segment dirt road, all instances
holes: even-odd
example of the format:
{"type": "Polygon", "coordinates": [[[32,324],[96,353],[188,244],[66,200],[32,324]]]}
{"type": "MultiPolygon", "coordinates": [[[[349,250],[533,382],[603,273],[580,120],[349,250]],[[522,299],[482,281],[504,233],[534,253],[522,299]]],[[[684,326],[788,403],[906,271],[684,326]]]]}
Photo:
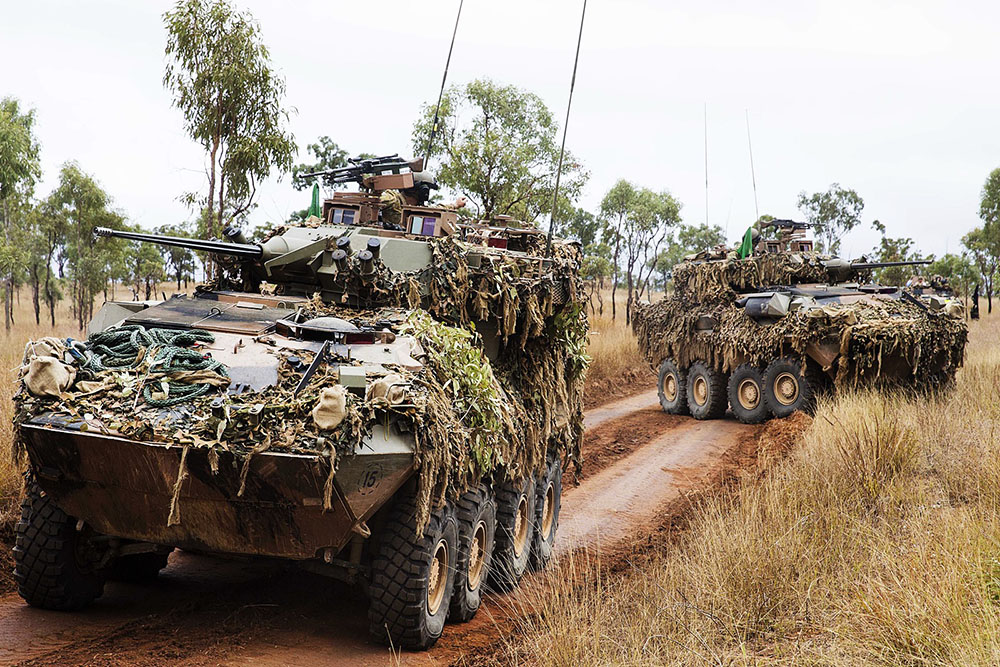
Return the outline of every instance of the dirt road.
{"type": "MultiPolygon", "coordinates": [[[[365,602],[361,594],[342,584],[279,564],[222,560],[175,551],[159,582],[150,585],[108,584],[105,595],[88,611],[71,615],[28,608],[15,593],[0,597],[0,664],[9,665],[384,665],[392,660],[387,650],[367,641],[365,602]]],[[[585,458],[596,461],[596,471],[588,473],[577,486],[565,489],[558,541],[560,553],[579,546],[607,547],[652,523],[662,507],[688,489],[697,487],[728,450],[753,429],[728,420],[704,422],[667,416],[656,407],[656,392],[645,392],[589,411],[586,416],[585,458]]],[[[447,627],[443,638],[431,652],[398,656],[403,664],[437,664],[455,655],[447,627]]],[[[491,631],[488,622],[480,622],[452,636],[491,631]]]]}

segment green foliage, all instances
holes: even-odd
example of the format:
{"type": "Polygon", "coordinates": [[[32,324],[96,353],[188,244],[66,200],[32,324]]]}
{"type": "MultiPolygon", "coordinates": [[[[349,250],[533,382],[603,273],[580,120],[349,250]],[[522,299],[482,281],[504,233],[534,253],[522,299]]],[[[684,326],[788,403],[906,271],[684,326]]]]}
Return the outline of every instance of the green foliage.
{"type": "MultiPolygon", "coordinates": [[[[912,239],[903,237],[895,238],[883,236],[878,247],[873,252],[875,262],[886,262],[905,261],[920,258],[914,251],[914,243],[912,239]]],[[[887,267],[875,270],[874,277],[876,282],[886,285],[904,285],[912,275],[920,270],[918,266],[903,266],[899,267],[887,267]]]]}
{"type": "Polygon", "coordinates": [[[155,298],[155,286],[166,277],[164,256],[160,253],[161,248],[153,244],[138,242],[130,242],[128,256],[128,275],[136,294],[141,295],[147,300],[155,298]]]}
{"type": "Polygon", "coordinates": [[[603,224],[594,214],[582,208],[572,207],[563,215],[557,213],[556,226],[554,232],[556,236],[579,241],[585,248],[594,244],[600,235],[603,224]]]}
{"type": "Polygon", "coordinates": [[[502,450],[499,440],[504,437],[506,400],[498,391],[492,368],[479,346],[473,344],[474,333],[467,329],[448,326],[438,322],[424,311],[417,309],[410,314],[405,332],[414,335],[425,349],[430,368],[454,402],[455,411],[462,416],[462,425],[469,429],[469,449],[480,474],[485,474],[504,463],[500,454],[502,450]]]}
{"type": "MultiPolygon", "coordinates": [[[[158,249],[164,262],[164,267],[175,280],[179,290],[183,281],[193,279],[196,267],[196,255],[191,249],[166,246],[152,246],[158,249]]],[[[171,236],[192,237],[190,224],[178,224],[176,225],[164,225],[156,229],[156,233],[171,236]]]]}
{"type": "Polygon", "coordinates": [[[987,224],[996,225],[1000,224],[1000,167],[992,171],[988,177],[981,194],[981,201],[979,214],[982,220],[987,224]]]}
{"type": "MultiPolygon", "coordinates": [[[[481,78],[461,87],[452,87],[446,91],[441,104],[437,135],[430,157],[440,156],[441,162],[437,178],[441,185],[465,196],[475,206],[478,217],[485,219],[506,215],[532,223],[551,210],[555,175],[559,155],[558,124],[539,96],[512,86],[503,86],[481,78]]],[[[561,198],[569,203],[577,198],[589,175],[573,155],[567,152],[564,159],[560,185],[561,198]]],[[[426,148],[434,117],[434,105],[425,105],[422,114],[413,127],[412,142],[414,153],[422,155],[426,148]]]]}
{"type": "Polygon", "coordinates": [[[39,145],[34,134],[34,110],[22,111],[19,102],[12,98],[2,98],[0,102],[0,278],[3,282],[5,326],[9,331],[12,321],[13,291],[22,278],[30,259],[27,249],[30,245],[27,219],[31,208],[30,199],[36,182],[40,175],[39,145]]]}
{"type": "MultiPolygon", "coordinates": [[[[639,188],[622,178],[606,194],[601,204],[601,213],[605,220],[603,238],[612,248],[612,268],[614,272],[612,292],[616,290],[620,273],[624,277],[628,294],[626,316],[628,322],[630,307],[646,288],[656,265],[655,260],[673,228],[680,224],[681,203],[666,191],[656,192],[646,188],[639,188]]],[[[612,306],[613,319],[616,316],[616,306],[613,299],[612,306]]]]}
{"type": "Polygon", "coordinates": [[[307,145],[308,152],[312,154],[316,161],[310,164],[301,163],[292,168],[292,185],[296,190],[301,191],[310,187],[315,179],[307,179],[300,176],[300,174],[338,168],[347,166],[348,153],[340,147],[327,136],[322,136],[314,143],[307,145]]]}
{"type": "Polygon", "coordinates": [[[843,236],[860,224],[864,203],[863,199],[853,190],[842,188],[839,184],[833,183],[826,192],[808,195],[802,191],[798,198],[798,206],[812,226],[822,250],[831,254],[837,254],[843,236]]]}
{"type": "Polygon", "coordinates": [[[979,272],[971,260],[965,255],[957,255],[949,253],[934,261],[927,269],[927,273],[932,276],[939,275],[946,279],[951,288],[958,296],[967,297],[971,295],[974,285],[978,282],[979,272]]]}
{"type": "Polygon", "coordinates": [[[269,176],[274,167],[283,172],[289,169],[296,150],[292,137],[285,129],[289,113],[282,107],[286,84],[271,67],[269,52],[261,40],[259,26],[248,13],[239,11],[225,0],[180,0],[163,17],[167,29],[166,66],[163,83],[174,94],[174,105],[182,111],[187,131],[209,154],[209,179],[207,193],[201,196],[192,193],[187,198],[188,204],[208,211],[208,231],[213,236],[253,207],[257,182],[269,176]]]}
{"type": "Polygon", "coordinates": [[[17,100],[9,97],[0,100],[0,201],[7,201],[15,197],[24,200],[31,196],[35,183],[41,174],[39,156],[40,148],[34,133],[34,110],[22,111],[17,100]]]}
{"type": "Polygon", "coordinates": [[[52,224],[62,235],[60,249],[64,256],[72,289],[72,302],[78,325],[82,328],[92,316],[95,295],[107,286],[109,280],[113,278],[112,271],[127,251],[127,244],[121,239],[104,239],[99,243],[94,242],[93,229],[98,226],[120,229],[125,227],[124,216],[110,208],[110,198],[93,178],[84,172],[76,163],[68,162],[61,167],[58,186],[51,194],[45,204],[45,213],[59,219],[52,224]]]}

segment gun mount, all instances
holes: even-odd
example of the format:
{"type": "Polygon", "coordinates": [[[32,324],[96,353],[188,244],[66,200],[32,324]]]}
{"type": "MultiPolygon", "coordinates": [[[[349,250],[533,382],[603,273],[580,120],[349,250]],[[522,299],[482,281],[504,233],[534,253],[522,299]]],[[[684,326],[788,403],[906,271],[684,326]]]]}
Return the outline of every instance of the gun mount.
{"type": "Polygon", "coordinates": [[[330,186],[354,182],[370,190],[401,189],[413,187],[414,183],[413,174],[422,172],[424,163],[422,158],[407,160],[395,154],[371,158],[356,157],[348,159],[348,166],[300,174],[299,178],[309,178],[320,177],[330,186]]]}

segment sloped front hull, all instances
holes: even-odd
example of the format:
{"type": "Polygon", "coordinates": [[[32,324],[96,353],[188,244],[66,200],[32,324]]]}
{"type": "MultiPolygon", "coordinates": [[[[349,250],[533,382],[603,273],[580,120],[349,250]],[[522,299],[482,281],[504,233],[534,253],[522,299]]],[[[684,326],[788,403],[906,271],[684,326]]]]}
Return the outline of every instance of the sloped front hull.
{"type": "Polygon", "coordinates": [[[327,459],[284,453],[263,453],[252,456],[246,476],[244,492],[240,495],[242,464],[229,452],[219,451],[218,469],[213,473],[208,449],[190,447],[185,460],[185,474],[175,498],[175,486],[181,466],[182,447],[134,441],[98,433],[25,423],[21,427],[33,472],[42,488],[70,515],[84,520],[100,533],[117,537],[210,552],[302,559],[316,558],[326,549],[340,550],[350,540],[353,527],[387,500],[413,471],[409,456],[365,457],[361,464],[371,465],[376,457],[384,478],[374,491],[364,495],[366,511],[349,499],[357,490],[345,494],[335,479],[330,500],[332,510],[324,511],[324,490],[330,470],[327,459]],[[172,503],[176,503],[173,520],[168,523],[172,503]]]}

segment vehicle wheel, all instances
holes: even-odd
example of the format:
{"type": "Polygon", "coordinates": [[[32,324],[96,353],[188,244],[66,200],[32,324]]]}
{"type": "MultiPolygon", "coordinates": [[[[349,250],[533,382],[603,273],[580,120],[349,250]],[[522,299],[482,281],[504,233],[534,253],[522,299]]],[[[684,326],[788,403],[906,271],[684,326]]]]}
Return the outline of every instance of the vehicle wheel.
{"type": "Polygon", "coordinates": [[[449,619],[458,622],[470,621],[475,615],[481,603],[481,595],[491,568],[496,522],[496,505],[484,485],[462,495],[457,505],[459,545],[457,565],[449,619]]]}
{"type": "Polygon", "coordinates": [[[658,395],[661,407],[665,413],[679,415],[688,414],[689,409],[686,398],[686,373],[678,367],[672,359],[665,359],[660,366],[658,376],[658,395]]]}
{"type": "Polygon", "coordinates": [[[538,480],[536,486],[534,538],[532,544],[531,566],[533,570],[541,570],[545,568],[552,556],[558,527],[559,516],[561,505],[561,482],[562,474],[561,459],[556,455],[551,455],[546,467],[545,475],[538,480]]]}
{"type": "Polygon", "coordinates": [[[433,511],[422,535],[415,534],[417,507],[412,496],[400,500],[392,510],[381,533],[371,567],[369,626],[372,637],[381,642],[408,649],[426,649],[433,645],[442,634],[452,595],[458,551],[458,532],[456,519],[450,504],[433,511]]]}
{"type": "Polygon", "coordinates": [[[112,564],[108,572],[108,578],[120,581],[135,582],[154,580],[167,565],[169,553],[155,552],[149,552],[118,557],[112,564]]]}
{"type": "Polygon", "coordinates": [[[789,416],[797,410],[807,410],[812,402],[812,391],[810,386],[803,376],[801,364],[796,360],[788,358],[781,358],[769,363],[764,375],[765,387],[765,401],[775,417],[782,418],[789,416]]]}
{"type": "Polygon", "coordinates": [[[688,370],[686,392],[687,402],[691,415],[697,419],[716,419],[724,416],[727,404],[726,375],[712,368],[702,361],[695,361],[688,370]]]}
{"type": "Polygon", "coordinates": [[[534,533],[535,504],[536,498],[534,476],[529,476],[518,482],[506,482],[496,487],[496,500],[497,524],[490,584],[497,590],[506,591],[516,587],[529,564],[534,533]]]}
{"type": "Polygon", "coordinates": [[[16,543],[13,551],[15,563],[14,574],[21,597],[31,606],[57,610],[78,610],[88,605],[102,594],[105,578],[101,568],[104,553],[88,539],[88,529],[77,530],[77,520],[64,513],[33,480],[29,479],[21,508],[21,516],[16,527],[16,543]]]}
{"type": "Polygon", "coordinates": [[[762,423],[771,415],[764,396],[764,383],[763,374],[758,368],[746,364],[742,364],[736,368],[730,376],[728,383],[728,401],[734,414],[740,422],[748,424],[762,423]]]}

